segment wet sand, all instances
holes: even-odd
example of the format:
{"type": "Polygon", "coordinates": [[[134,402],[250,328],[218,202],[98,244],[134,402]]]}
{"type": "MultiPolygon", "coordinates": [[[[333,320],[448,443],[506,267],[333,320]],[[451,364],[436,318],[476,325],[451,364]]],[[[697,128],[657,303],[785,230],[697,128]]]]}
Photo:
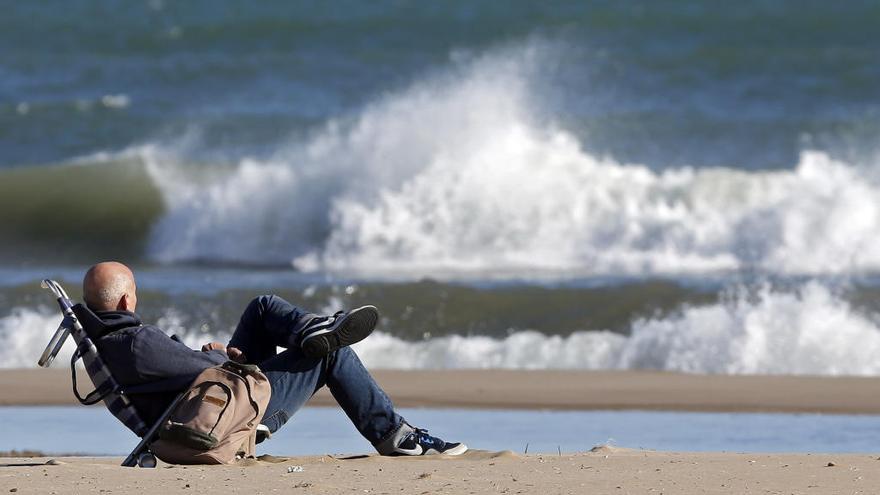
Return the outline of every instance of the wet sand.
{"type": "MultiPolygon", "coordinates": [[[[621,371],[541,371],[485,370],[411,371],[377,370],[373,374],[398,407],[441,407],[574,410],[627,409],[696,411],[857,413],[880,414],[880,379],[856,377],[731,376],[621,371]]],[[[63,405],[76,403],[71,391],[69,369],[0,370],[0,405],[63,405]]],[[[311,400],[310,405],[333,405],[333,398],[323,389],[311,400]]],[[[82,391],[90,388],[87,379],[82,377],[82,391]]]]}

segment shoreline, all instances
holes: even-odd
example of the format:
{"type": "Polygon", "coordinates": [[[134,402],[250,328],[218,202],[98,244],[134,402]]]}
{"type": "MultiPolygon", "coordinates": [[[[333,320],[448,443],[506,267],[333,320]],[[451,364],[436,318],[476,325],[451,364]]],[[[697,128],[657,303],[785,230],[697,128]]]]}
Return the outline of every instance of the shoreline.
{"type": "MultiPolygon", "coordinates": [[[[698,375],[653,371],[459,370],[373,370],[373,375],[398,407],[576,410],[653,410],[719,412],[767,412],[857,414],[880,414],[880,378],[866,377],[770,376],[748,375],[698,375]]],[[[45,406],[78,404],[72,393],[69,369],[0,369],[0,406],[45,406]]],[[[312,406],[335,405],[334,401],[325,387],[307,403],[312,406]]],[[[92,390],[84,373],[78,373],[82,390],[92,390]]]]}

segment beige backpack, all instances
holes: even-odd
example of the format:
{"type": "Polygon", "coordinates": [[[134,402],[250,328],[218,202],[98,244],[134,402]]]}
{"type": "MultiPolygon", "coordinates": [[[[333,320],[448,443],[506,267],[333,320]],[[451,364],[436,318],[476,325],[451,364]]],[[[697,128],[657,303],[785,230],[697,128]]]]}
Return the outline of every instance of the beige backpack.
{"type": "Polygon", "coordinates": [[[229,362],[204,370],[195,380],[160,431],[158,440],[151,444],[150,450],[163,461],[175,464],[230,464],[238,457],[254,456],[255,451],[256,428],[263,416],[271,394],[271,387],[265,375],[255,366],[229,362]]]}

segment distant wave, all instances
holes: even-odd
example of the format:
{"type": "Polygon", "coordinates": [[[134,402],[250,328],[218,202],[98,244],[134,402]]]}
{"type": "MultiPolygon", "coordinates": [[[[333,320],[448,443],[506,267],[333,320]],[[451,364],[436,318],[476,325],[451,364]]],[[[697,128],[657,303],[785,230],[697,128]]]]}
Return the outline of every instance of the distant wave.
{"type": "MultiPolygon", "coordinates": [[[[823,285],[811,281],[794,290],[779,291],[764,287],[757,291],[733,290],[721,303],[683,308],[677,314],[660,318],[644,319],[633,322],[629,336],[603,331],[580,331],[567,336],[548,336],[532,331],[520,331],[502,339],[479,336],[448,336],[416,342],[409,342],[380,331],[354,347],[363,360],[370,368],[421,369],[496,368],[529,369],[647,369],[706,374],[749,374],[880,375],[880,328],[874,315],[861,314],[823,285]]],[[[0,321],[0,367],[32,367],[60,318],[47,310],[18,308],[0,321]]],[[[172,312],[161,318],[158,324],[168,332],[182,335],[187,344],[196,348],[208,340],[223,340],[225,336],[188,331],[180,325],[180,317],[172,312]]],[[[67,344],[59,360],[68,359],[73,345],[67,344]]]]}
{"type": "Polygon", "coordinates": [[[101,154],[71,162],[41,166],[30,166],[0,170],[0,222],[3,226],[3,241],[0,245],[0,254],[14,265],[21,262],[87,260],[108,256],[130,259],[140,257],[154,224],[164,212],[163,198],[139,157],[129,153],[119,154],[101,154]]]}
{"type": "Polygon", "coordinates": [[[56,256],[59,238],[69,245],[82,244],[86,259],[107,253],[169,263],[195,262],[293,266],[302,271],[331,271],[372,275],[500,272],[516,276],[541,271],[583,276],[681,274],[746,270],[786,274],[848,274],[880,271],[880,175],[877,168],[842,163],[821,152],[806,151],[791,170],[748,172],[732,168],[677,168],[658,171],[591,155],[570,134],[543,121],[534,101],[530,74],[542,52],[538,48],[502,51],[460,62],[409,87],[381,97],[354,116],[329,122],[311,136],[281,145],[269,159],[245,159],[226,164],[194,164],[174,145],[149,144],[114,154],[96,156],[78,164],[0,172],[0,206],[11,242],[21,237],[56,256]],[[48,201],[27,200],[42,188],[48,201]],[[109,250],[102,236],[112,236],[116,244],[109,250]],[[53,205],[67,215],[55,215],[47,205],[53,205]]]}

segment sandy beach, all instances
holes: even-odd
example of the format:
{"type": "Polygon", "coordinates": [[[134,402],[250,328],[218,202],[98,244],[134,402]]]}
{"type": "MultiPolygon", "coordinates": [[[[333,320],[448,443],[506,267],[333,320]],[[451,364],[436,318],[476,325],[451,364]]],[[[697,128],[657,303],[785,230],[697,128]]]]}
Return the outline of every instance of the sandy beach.
{"type": "Polygon", "coordinates": [[[695,454],[671,453],[605,448],[592,452],[555,455],[522,455],[511,452],[474,451],[457,458],[424,457],[420,458],[384,458],[376,456],[313,456],[274,460],[281,462],[251,461],[232,466],[161,466],[150,470],[118,467],[118,458],[0,458],[0,488],[3,492],[61,494],[98,493],[332,493],[368,493],[373,494],[426,493],[516,494],[520,493],[707,494],[786,494],[875,493],[880,477],[876,455],[766,455],[725,453],[695,454]]]}

